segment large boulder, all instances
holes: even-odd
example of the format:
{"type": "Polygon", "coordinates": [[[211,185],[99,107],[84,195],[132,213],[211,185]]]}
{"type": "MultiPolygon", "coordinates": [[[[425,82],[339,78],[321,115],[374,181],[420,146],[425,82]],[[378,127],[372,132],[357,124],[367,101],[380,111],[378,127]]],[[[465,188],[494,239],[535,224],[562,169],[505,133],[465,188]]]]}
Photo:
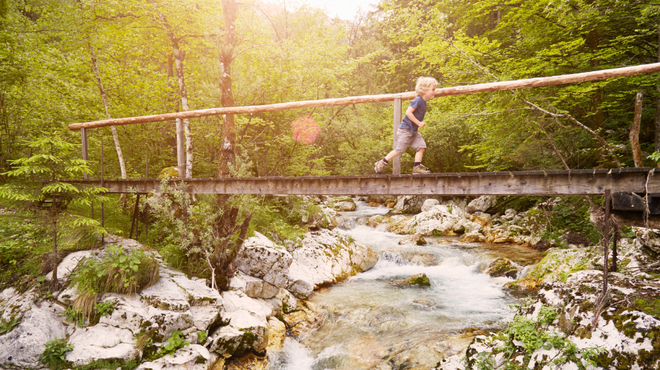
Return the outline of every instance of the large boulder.
{"type": "Polygon", "coordinates": [[[461,208],[453,203],[446,205],[438,205],[431,207],[428,211],[420,213],[409,219],[405,224],[403,231],[408,234],[418,233],[425,236],[434,235],[452,235],[473,232],[481,230],[482,226],[468,220],[468,214],[461,208]]]}
{"type": "Polygon", "coordinates": [[[33,305],[30,310],[24,313],[20,324],[15,329],[8,333],[0,336],[0,368],[9,369],[38,369],[43,368],[43,364],[39,360],[46,347],[47,342],[57,339],[64,339],[67,335],[67,327],[63,324],[62,319],[63,308],[58,305],[47,302],[33,305]]]}
{"type": "Polygon", "coordinates": [[[481,196],[471,201],[467,206],[465,210],[469,213],[481,212],[485,212],[494,205],[495,197],[493,196],[481,196]]]}
{"type": "Polygon", "coordinates": [[[69,339],[68,343],[73,345],[73,350],[67,354],[66,359],[76,366],[86,365],[94,361],[101,360],[113,360],[130,361],[140,357],[140,351],[135,349],[135,339],[133,333],[129,330],[106,325],[107,324],[99,324],[91,327],[78,328],[69,339]]]}
{"type": "Polygon", "coordinates": [[[290,253],[282,246],[277,245],[263,235],[255,232],[255,236],[246,239],[238,255],[234,261],[234,266],[239,270],[247,275],[253,276],[261,279],[277,287],[287,287],[289,284],[288,271],[293,259],[290,253]]]}
{"type": "Polygon", "coordinates": [[[393,213],[397,213],[414,214],[421,212],[422,205],[425,201],[424,197],[412,195],[406,195],[402,196],[399,196],[395,205],[392,210],[393,213]]]}
{"type": "Polygon", "coordinates": [[[302,242],[302,246],[296,249],[293,254],[293,262],[288,270],[289,282],[288,289],[299,298],[306,298],[316,286],[338,282],[358,272],[367,270],[374,266],[378,259],[377,254],[369,248],[350,239],[346,236],[327,230],[322,230],[318,232],[308,234],[302,242]]]}
{"type": "Polygon", "coordinates": [[[239,291],[222,292],[224,303],[225,312],[222,317],[226,325],[221,327],[209,336],[209,349],[219,354],[228,355],[241,355],[246,351],[250,349],[254,350],[258,352],[263,352],[268,344],[268,317],[272,315],[272,310],[269,306],[258,300],[253,299],[239,291]]]}

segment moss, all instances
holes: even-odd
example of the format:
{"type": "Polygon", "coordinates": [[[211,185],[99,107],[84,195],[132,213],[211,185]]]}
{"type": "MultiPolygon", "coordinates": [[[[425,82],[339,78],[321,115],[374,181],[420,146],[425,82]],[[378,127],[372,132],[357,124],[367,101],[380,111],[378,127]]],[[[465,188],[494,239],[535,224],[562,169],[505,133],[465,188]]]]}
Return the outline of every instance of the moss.
{"type": "Polygon", "coordinates": [[[634,301],[636,308],[640,309],[643,312],[647,314],[655,317],[660,319],[660,298],[650,299],[643,299],[641,298],[634,301]]]}
{"type": "Polygon", "coordinates": [[[127,361],[127,362],[115,359],[108,360],[107,358],[103,360],[98,360],[86,365],[82,366],[77,366],[72,369],[77,370],[100,370],[104,369],[113,370],[117,369],[126,370],[133,370],[139,366],[139,362],[136,360],[127,361]]]}

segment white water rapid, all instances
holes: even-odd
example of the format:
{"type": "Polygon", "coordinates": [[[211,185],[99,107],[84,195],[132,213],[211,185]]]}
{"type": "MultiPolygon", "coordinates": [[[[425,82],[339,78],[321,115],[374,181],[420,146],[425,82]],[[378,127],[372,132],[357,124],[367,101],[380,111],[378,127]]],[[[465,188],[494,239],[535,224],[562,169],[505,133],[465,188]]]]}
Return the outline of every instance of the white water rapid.
{"type": "Polygon", "coordinates": [[[269,370],[382,369],[431,369],[443,358],[462,351],[476,334],[484,330],[501,328],[514,315],[510,306],[516,300],[503,291],[502,286],[506,279],[494,279],[483,273],[485,266],[499,255],[486,245],[461,243],[456,239],[436,238],[424,246],[397,244],[402,236],[364,225],[364,219],[376,214],[385,214],[390,209],[369,207],[358,201],[358,209],[354,212],[343,213],[344,221],[341,225],[350,225],[348,230],[340,230],[358,241],[371,247],[380,255],[379,262],[370,270],[315,293],[311,300],[328,310],[328,317],[318,330],[299,341],[287,337],[283,350],[269,359],[269,370]],[[431,287],[398,287],[391,280],[405,278],[422,272],[430,279],[431,287]]]}

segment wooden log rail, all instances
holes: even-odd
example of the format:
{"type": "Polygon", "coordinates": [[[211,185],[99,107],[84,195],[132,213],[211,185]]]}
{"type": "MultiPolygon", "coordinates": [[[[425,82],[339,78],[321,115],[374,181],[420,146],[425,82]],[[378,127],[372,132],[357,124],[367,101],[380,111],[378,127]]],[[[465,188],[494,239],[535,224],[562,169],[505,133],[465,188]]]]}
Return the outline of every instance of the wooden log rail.
{"type": "MultiPolygon", "coordinates": [[[[422,175],[379,175],[357,176],[295,177],[221,178],[201,178],[185,179],[183,191],[200,194],[268,194],[291,195],[374,195],[378,194],[399,195],[440,195],[449,196],[510,195],[537,195],[542,196],[565,195],[603,195],[607,189],[613,192],[646,193],[660,193],[660,174],[655,174],[655,169],[643,168],[623,168],[619,169],[502,172],[470,173],[441,173],[422,175]]],[[[88,180],[67,180],[68,182],[99,186],[103,185],[112,193],[158,193],[161,179],[92,179],[88,180]]]]}
{"type": "MultiPolygon", "coordinates": [[[[416,97],[415,91],[395,94],[373,95],[281,103],[267,105],[215,108],[183,112],[159,114],[146,116],[111,119],[82,123],[73,123],[67,127],[72,130],[78,130],[82,128],[95,128],[108,126],[167,121],[173,121],[177,119],[192,118],[228,114],[246,114],[287,110],[294,109],[350,105],[360,103],[389,102],[397,99],[410,100],[416,97]]],[[[642,65],[556,76],[535,78],[442,88],[435,91],[436,97],[508,90],[535,87],[539,87],[592,81],[618,77],[650,73],[655,72],[660,72],[660,62],[642,65]]]]}

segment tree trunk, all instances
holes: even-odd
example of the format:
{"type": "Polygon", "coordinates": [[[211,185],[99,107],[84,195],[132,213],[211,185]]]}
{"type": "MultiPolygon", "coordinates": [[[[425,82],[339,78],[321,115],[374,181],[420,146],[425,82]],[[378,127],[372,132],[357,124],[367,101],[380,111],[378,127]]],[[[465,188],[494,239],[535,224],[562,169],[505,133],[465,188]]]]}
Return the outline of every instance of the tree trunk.
{"type": "MultiPolygon", "coordinates": [[[[656,109],[655,130],[655,151],[660,151],[660,74],[658,74],[658,81],[656,87],[658,94],[656,102],[656,109]]],[[[660,62],[660,22],[658,28],[658,62],[660,62]]]]}
{"type": "Polygon", "coordinates": [[[57,269],[59,264],[59,260],[57,250],[57,222],[52,220],[52,233],[53,243],[54,267],[52,273],[51,287],[50,285],[51,292],[59,291],[59,282],[57,276],[57,269]]]}
{"type": "MultiPolygon", "coordinates": [[[[219,58],[220,60],[220,75],[221,101],[222,107],[230,107],[234,106],[234,100],[232,87],[231,66],[233,58],[233,51],[236,46],[236,39],[235,24],[237,9],[237,5],[236,0],[222,0],[222,3],[225,29],[223,43],[219,58]]],[[[219,177],[225,177],[229,175],[229,166],[234,160],[235,152],[236,130],[234,116],[233,114],[227,114],[223,116],[223,138],[221,155],[219,161],[219,177]]]]}
{"type": "MultiPolygon", "coordinates": [[[[157,10],[161,21],[169,38],[172,45],[175,62],[175,67],[181,101],[181,107],[183,112],[189,112],[187,92],[184,75],[184,67],[183,62],[185,58],[185,52],[181,50],[179,43],[179,39],[175,34],[165,15],[159,9],[153,0],[151,2],[157,10]]],[[[189,117],[182,120],[177,119],[177,143],[182,142],[181,137],[182,133],[185,137],[185,150],[186,154],[185,165],[185,171],[181,167],[181,163],[178,163],[179,171],[179,176],[187,178],[192,178],[193,151],[192,146],[192,141],[189,117]],[[182,122],[183,128],[183,134],[180,128],[182,122]]],[[[178,147],[177,154],[183,149],[178,147]]],[[[178,155],[179,159],[182,157],[178,155]]]]}
{"type": "Polygon", "coordinates": [[[634,117],[629,134],[629,140],[630,140],[635,167],[639,168],[644,166],[643,161],[641,149],[639,142],[639,134],[641,122],[642,106],[642,100],[643,94],[641,91],[636,94],[634,117]]]}
{"type": "MultiPolygon", "coordinates": [[[[107,95],[103,85],[99,70],[96,56],[93,48],[90,42],[88,42],[88,46],[90,53],[93,69],[97,80],[97,84],[103,103],[107,118],[108,119],[113,119],[109,111],[109,107],[107,95]]],[[[127,175],[125,162],[119,139],[117,130],[115,126],[111,126],[111,129],[113,140],[118,158],[120,169],[122,179],[127,179],[127,175]]],[[[120,200],[124,207],[126,198],[124,193],[120,195],[120,200]]]]}

